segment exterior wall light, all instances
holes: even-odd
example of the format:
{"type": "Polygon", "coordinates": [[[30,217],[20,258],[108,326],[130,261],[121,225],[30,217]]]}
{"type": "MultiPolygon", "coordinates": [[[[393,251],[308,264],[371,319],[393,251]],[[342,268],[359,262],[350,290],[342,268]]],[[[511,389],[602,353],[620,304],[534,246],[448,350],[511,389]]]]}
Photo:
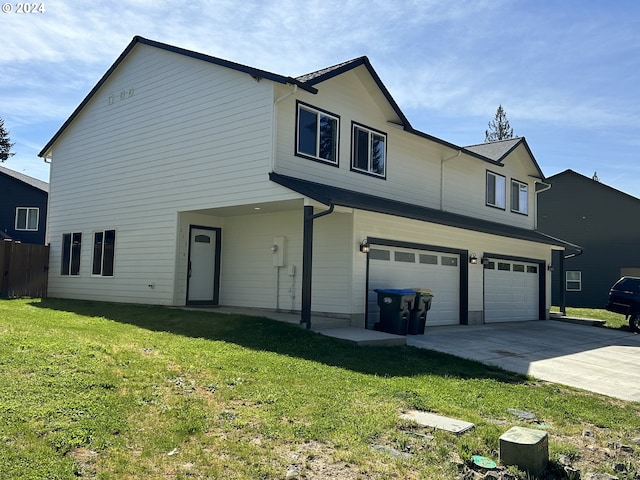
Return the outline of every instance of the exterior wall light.
{"type": "Polygon", "coordinates": [[[469,261],[470,264],[478,264],[478,258],[476,254],[474,253],[473,252],[470,256],[469,261]]]}
{"type": "Polygon", "coordinates": [[[371,248],[366,238],[364,239],[363,239],[359,246],[360,252],[365,253],[369,253],[371,248]]]}

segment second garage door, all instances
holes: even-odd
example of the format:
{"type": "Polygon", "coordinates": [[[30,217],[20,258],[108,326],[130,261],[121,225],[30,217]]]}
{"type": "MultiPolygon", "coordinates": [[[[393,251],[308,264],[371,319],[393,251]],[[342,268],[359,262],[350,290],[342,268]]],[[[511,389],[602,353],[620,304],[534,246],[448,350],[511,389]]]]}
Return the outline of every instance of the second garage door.
{"type": "Polygon", "coordinates": [[[485,315],[485,323],[515,321],[539,320],[539,265],[525,262],[495,259],[490,259],[486,262],[484,271],[485,293],[484,307],[485,315]]]}
{"type": "Polygon", "coordinates": [[[369,279],[367,328],[372,328],[374,323],[379,320],[379,311],[375,289],[391,289],[424,288],[430,289],[434,296],[431,309],[428,313],[427,320],[427,325],[450,325],[460,323],[460,257],[456,254],[389,247],[383,247],[373,246],[369,254],[369,279]]]}

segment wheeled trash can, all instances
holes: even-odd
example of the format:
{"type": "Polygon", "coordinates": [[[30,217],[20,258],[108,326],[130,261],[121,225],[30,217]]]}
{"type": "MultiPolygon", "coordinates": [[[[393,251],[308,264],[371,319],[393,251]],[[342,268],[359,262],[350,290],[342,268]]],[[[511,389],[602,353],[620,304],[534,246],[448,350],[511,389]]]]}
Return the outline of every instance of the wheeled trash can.
{"type": "Polygon", "coordinates": [[[407,333],[413,335],[424,334],[427,314],[428,310],[430,310],[433,297],[431,290],[418,288],[411,289],[415,292],[415,299],[413,303],[413,306],[410,312],[407,330],[407,333]]]}
{"type": "Polygon", "coordinates": [[[410,312],[416,295],[413,290],[405,289],[376,289],[377,297],[377,303],[380,309],[380,321],[375,328],[383,332],[400,335],[406,335],[410,312]]]}

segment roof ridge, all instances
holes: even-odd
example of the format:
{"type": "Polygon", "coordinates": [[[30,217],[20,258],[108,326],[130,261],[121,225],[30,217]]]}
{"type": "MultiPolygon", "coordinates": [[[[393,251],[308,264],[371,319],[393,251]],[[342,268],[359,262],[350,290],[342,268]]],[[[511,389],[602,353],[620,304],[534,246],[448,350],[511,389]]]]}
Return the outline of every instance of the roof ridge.
{"type": "Polygon", "coordinates": [[[307,82],[309,81],[333,72],[340,69],[353,64],[359,64],[363,63],[369,59],[365,56],[361,56],[355,58],[313,71],[303,75],[294,78],[301,82],[307,82]]]}

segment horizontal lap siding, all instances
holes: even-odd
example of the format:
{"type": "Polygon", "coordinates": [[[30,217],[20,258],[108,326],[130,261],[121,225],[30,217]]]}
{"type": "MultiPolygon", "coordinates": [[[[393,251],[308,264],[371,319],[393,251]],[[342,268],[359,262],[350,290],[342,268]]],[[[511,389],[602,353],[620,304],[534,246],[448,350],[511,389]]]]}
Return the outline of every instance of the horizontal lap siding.
{"type": "Polygon", "coordinates": [[[277,172],[282,174],[392,199],[408,203],[439,208],[440,194],[440,159],[451,154],[450,150],[406,132],[388,122],[392,115],[378,108],[355,73],[351,72],[318,85],[319,92],[316,96],[300,91],[278,103],[277,172]],[[296,99],[340,116],[339,167],[295,156],[296,99]],[[351,133],[352,121],[383,132],[387,133],[387,177],[383,179],[351,171],[351,133]]]}
{"type": "MultiPolygon", "coordinates": [[[[270,214],[230,217],[224,219],[222,247],[223,251],[221,274],[221,294],[220,301],[222,305],[262,308],[275,308],[299,311],[301,306],[303,223],[302,202],[300,210],[270,214]],[[271,248],[275,237],[284,237],[284,267],[274,268],[271,248]],[[295,267],[294,278],[289,275],[289,266],[295,267]],[[278,302],[276,306],[276,283],[278,283],[278,302]]],[[[312,311],[341,314],[349,314],[351,302],[350,294],[351,286],[350,266],[351,262],[351,214],[333,214],[314,220],[312,311]]]]}
{"type": "Polygon", "coordinates": [[[177,212],[259,201],[266,197],[278,198],[283,192],[268,181],[272,139],[273,86],[269,81],[256,82],[249,75],[144,45],[137,45],[56,142],[53,149],[48,237],[52,247],[49,293],[53,296],[168,304],[173,303],[176,253],[177,212]],[[116,229],[115,277],[97,278],[90,275],[93,230],[116,229]],[[81,278],[59,276],[62,233],[83,232],[81,278]]]}

